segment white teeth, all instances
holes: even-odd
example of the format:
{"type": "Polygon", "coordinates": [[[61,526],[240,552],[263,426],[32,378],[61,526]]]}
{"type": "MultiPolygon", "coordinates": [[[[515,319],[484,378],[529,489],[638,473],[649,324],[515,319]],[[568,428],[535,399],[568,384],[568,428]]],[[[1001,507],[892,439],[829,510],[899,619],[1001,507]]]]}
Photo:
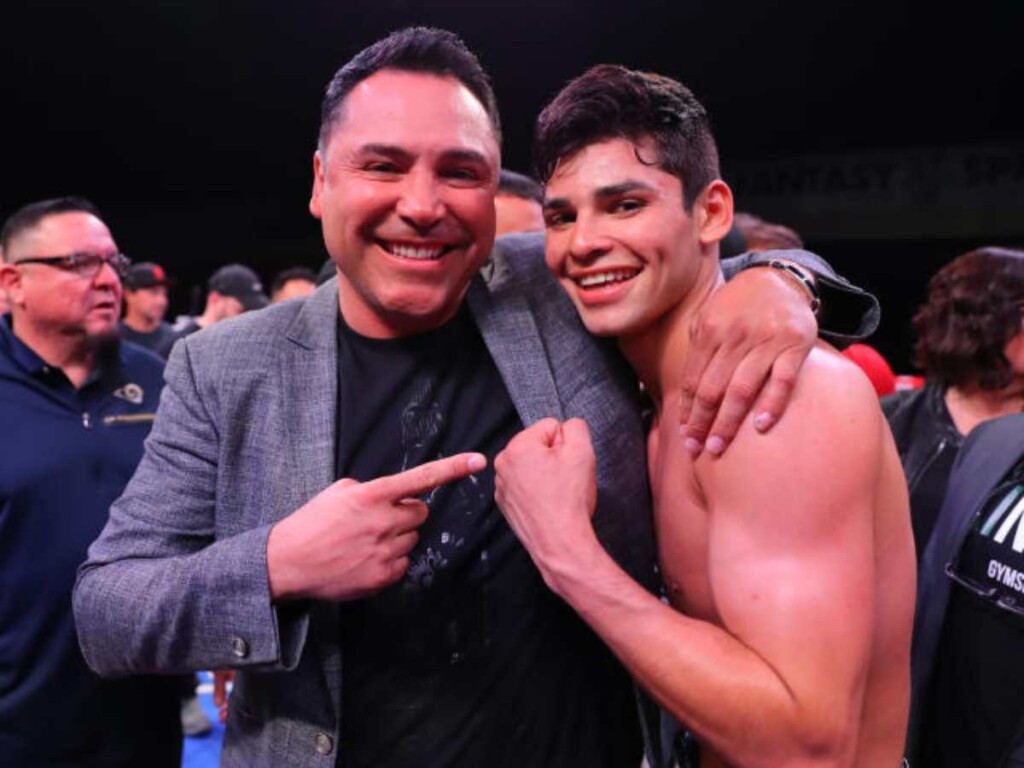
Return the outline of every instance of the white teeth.
{"type": "Polygon", "coordinates": [[[396,244],[388,244],[387,250],[394,255],[404,258],[420,260],[431,260],[439,258],[443,250],[441,247],[420,247],[408,245],[396,244]]]}
{"type": "Polygon", "coordinates": [[[618,270],[584,276],[577,279],[577,283],[582,287],[587,288],[630,279],[637,275],[639,270],[618,270]]]}

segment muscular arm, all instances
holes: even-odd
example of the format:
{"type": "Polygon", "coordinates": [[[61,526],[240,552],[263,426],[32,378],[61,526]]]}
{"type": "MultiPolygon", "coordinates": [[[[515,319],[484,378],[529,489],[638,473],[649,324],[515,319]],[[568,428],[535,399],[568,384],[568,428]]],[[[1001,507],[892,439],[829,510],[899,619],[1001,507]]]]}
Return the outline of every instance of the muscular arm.
{"type": "Polygon", "coordinates": [[[566,462],[562,454],[576,453],[572,426],[545,451],[533,451],[534,457],[522,462],[514,444],[499,462],[499,501],[549,585],[580,613],[651,693],[729,763],[736,766],[849,765],[853,757],[873,624],[873,565],[871,500],[877,470],[880,417],[863,380],[826,373],[830,386],[817,386],[818,372],[803,377],[793,406],[800,416],[784,421],[768,437],[754,437],[748,423],[726,458],[697,460],[695,476],[708,501],[708,574],[721,626],[687,617],[647,594],[618,569],[595,543],[586,523],[589,498],[581,492],[583,469],[577,456],[566,462]],[[871,405],[866,416],[852,416],[853,403],[871,405]],[[544,483],[542,466],[555,483],[544,483]]]}

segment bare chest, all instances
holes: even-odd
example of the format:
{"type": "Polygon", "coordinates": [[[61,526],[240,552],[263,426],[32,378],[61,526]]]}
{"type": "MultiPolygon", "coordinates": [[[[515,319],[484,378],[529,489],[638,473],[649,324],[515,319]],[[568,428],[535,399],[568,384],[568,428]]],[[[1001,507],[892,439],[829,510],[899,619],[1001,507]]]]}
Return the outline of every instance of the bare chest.
{"type": "Polygon", "coordinates": [[[708,554],[708,515],[703,494],[695,478],[692,457],[683,449],[683,443],[674,424],[662,424],[660,419],[653,427],[648,444],[649,470],[653,499],[660,571],[672,606],[692,617],[714,621],[718,618],[710,585],[708,554]]]}

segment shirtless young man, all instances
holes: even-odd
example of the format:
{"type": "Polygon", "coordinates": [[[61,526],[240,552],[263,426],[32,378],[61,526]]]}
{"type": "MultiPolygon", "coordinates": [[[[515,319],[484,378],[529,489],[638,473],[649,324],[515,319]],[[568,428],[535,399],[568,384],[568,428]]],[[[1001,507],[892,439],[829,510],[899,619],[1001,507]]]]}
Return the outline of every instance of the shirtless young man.
{"type": "Polygon", "coordinates": [[[719,177],[717,154],[704,109],[685,87],[664,77],[601,65],[569,84],[539,117],[535,158],[546,188],[547,260],[592,333],[616,337],[658,410],[649,438],[649,474],[654,499],[661,568],[671,608],[631,580],[601,548],[590,518],[596,499],[593,452],[585,422],[546,420],[519,434],[497,459],[497,500],[549,585],[585,619],[664,708],[689,727],[701,744],[702,766],[818,766],[897,767],[901,762],[909,694],[909,648],[915,589],[915,565],[905,486],[899,462],[873,390],[857,368],[824,343],[805,362],[787,414],[768,435],[758,435],[749,417],[725,455],[693,457],[680,441],[674,415],[682,392],[676,366],[667,363],[686,355],[697,314],[722,283],[717,245],[731,227],[733,204],[730,189],[719,177]]]}

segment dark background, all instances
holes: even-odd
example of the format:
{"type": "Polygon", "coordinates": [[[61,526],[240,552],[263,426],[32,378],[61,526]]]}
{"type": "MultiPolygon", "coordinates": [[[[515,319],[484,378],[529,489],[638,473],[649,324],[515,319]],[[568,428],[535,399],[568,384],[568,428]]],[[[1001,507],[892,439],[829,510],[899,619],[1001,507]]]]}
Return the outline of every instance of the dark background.
{"type": "MultiPolygon", "coordinates": [[[[480,2],[389,0],[253,0],[229,4],[199,0],[109,0],[105,2],[26,2],[0,9],[0,98],[4,139],[0,143],[0,217],[33,199],[72,193],[85,195],[100,205],[122,249],[136,260],[157,260],[181,281],[171,313],[190,311],[189,285],[203,283],[216,266],[233,261],[249,262],[268,283],[276,270],[296,263],[318,268],[325,258],[316,221],[306,211],[321,91],[335,69],[361,48],[395,28],[415,22],[447,27],[461,34],[491,72],[504,119],[506,166],[527,171],[532,118],[562,84],[591,64],[608,61],[663,72],[685,81],[710,109],[725,166],[798,153],[842,153],[1020,141],[1022,1],[947,4],[837,0],[813,3],[604,1],[480,2]]],[[[990,239],[938,237],[924,229],[910,238],[865,232],[856,239],[818,236],[807,244],[882,298],[885,320],[874,342],[901,372],[909,371],[907,321],[935,267],[990,239]]],[[[998,232],[991,243],[1024,246],[1024,215],[1018,232],[998,232]]]]}

